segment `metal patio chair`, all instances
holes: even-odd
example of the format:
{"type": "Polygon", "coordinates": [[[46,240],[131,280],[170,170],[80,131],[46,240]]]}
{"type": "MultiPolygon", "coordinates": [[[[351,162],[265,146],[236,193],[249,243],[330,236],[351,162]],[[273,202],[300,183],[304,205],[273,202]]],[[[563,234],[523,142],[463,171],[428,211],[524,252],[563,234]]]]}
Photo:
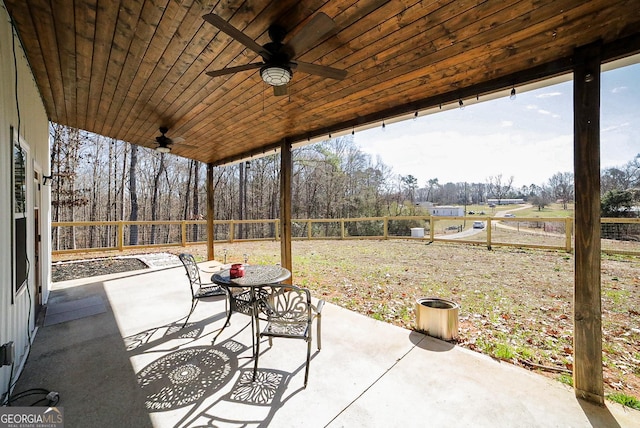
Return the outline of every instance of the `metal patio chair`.
{"type": "Polygon", "coordinates": [[[255,381],[258,366],[260,339],[267,336],[271,347],[273,337],[296,339],[307,341],[307,350],[305,370],[304,387],[307,386],[312,343],[312,321],[317,318],[317,349],[321,350],[321,314],[325,301],[320,299],[316,306],[312,304],[310,290],[287,284],[273,284],[260,287],[260,295],[268,296],[256,301],[257,310],[256,319],[256,347],[253,376],[255,381]],[[260,323],[265,323],[264,330],[260,330],[260,323]]]}
{"type": "Polygon", "coordinates": [[[199,268],[193,256],[187,253],[183,253],[178,256],[185,268],[189,281],[192,299],[191,308],[189,313],[182,327],[183,329],[185,327],[197,304],[201,298],[226,295],[225,291],[218,285],[211,283],[203,283],[201,280],[199,268]]]}

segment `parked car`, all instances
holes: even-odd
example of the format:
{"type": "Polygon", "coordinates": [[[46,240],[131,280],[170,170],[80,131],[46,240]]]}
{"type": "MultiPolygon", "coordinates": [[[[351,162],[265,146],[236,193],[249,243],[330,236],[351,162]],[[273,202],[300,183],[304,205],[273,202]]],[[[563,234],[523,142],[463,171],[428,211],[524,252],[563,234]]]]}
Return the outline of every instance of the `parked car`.
{"type": "Polygon", "coordinates": [[[483,221],[474,221],[473,224],[473,228],[476,229],[482,229],[486,226],[485,225],[483,221]]]}
{"type": "Polygon", "coordinates": [[[506,213],[504,217],[509,218],[515,218],[515,215],[511,213],[506,213]]]}

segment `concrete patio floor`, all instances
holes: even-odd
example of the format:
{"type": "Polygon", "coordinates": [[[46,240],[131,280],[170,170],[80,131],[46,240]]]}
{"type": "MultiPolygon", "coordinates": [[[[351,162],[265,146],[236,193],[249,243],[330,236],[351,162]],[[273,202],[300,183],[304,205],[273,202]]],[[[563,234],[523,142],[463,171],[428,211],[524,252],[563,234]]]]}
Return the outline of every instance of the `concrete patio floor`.
{"type": "MultiPolygon", "coordinates": [[[[213,347],[210,341],[223,325],[225,305],[221,297],[201,301],[185,329],[180,328],[191,304],[184,268],[175,266],[54,284],[44,322],[38,329],[25,369],[15,388],[16,393],[33,387],[58,391],[68,427],[314,427],[640,427],[640,413],[609,402],[602,408],[576,399],[571,388],[540,375],[412,331],[399,328],[329,304],[324,307],[322,323],[322,350],[313,354],[308,387],[303,389],[305,344],[296,340],[276,339],[272,348],[263,342],[257,382],[252,383],[251,335],[249,318],[237,313],[213,347]]],[[[200,265],[209,272],[215,268],[209,262],[200,265]]]]}

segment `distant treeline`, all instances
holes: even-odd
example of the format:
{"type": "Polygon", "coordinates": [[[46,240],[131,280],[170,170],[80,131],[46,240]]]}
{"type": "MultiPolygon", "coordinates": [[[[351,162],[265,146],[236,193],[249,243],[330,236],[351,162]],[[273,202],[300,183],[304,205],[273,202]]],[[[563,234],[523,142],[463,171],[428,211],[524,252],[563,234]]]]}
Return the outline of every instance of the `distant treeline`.
{"type": "MultiPolygon", "coordinates": [[[[199,219],[206,216],[206,166],[202,163],[51,123],[52,187],[53,221],[158,220],[199,219]]],[[[505,178],[500,174],[487,178],[486,183],[439,183],[437,177],[420,184],[413,175],[403,176],[394,174],[391,167],[361,151],[350,135],[299,148],[293,151],[294,164],[292,209],[294,218],[339,218],[425,214],[418,202],[450,205],[483,204],[489,198],[521,198],[540,207],[559,200],[569,203],[573,200],[573,173],[559,171],[544,184],[512,188],[513,177],[505,178]]],[[[279,217],[279,155],[275,154],[225,167],[214,167],[215,215],[216,219],[266,219],[279,217]]],[[[638,196],[634,189],[640,188],[640,154],[625,165],[605,170],[602,174],[603,201],[610,200],[619,206],[610,206],[609,214],[625,211],[624,207],[637,204],[638,196]]]]}

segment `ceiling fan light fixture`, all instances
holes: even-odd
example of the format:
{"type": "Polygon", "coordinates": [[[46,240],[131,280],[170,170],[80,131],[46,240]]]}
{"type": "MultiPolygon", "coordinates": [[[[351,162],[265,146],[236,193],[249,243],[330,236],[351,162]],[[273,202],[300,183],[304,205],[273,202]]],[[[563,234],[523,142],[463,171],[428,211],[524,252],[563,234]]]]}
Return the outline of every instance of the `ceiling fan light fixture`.
{"type": "Polygon", "coordinates": [[[261,76],[264,82],[272,86],[280,86],[285,85],[291,80],[292,74],[291,70],[287,67],[283,66],[264,66],[260,71],[261,76]]]}
{"type": "Polygon", "coordinates": [[[159,152],[162,153],[168,153],[172,150],[169,147],[165,146],[159,146],[155,149],[159,152]]]}

